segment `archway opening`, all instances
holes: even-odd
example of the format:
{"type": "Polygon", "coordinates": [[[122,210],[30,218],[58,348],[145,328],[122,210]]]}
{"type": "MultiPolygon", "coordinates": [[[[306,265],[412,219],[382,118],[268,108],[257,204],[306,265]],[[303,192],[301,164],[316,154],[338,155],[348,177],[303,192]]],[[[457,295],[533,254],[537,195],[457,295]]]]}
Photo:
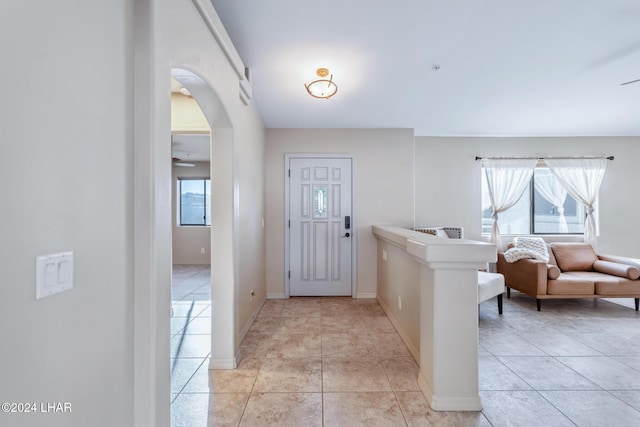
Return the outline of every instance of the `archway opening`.
{"type": "MultiPolygon", "coordinates": [[[[211,348],[209,368],[222,369],[234,369],[237,364],[235,333],[237,326],[235,301],[236,281],[234,263],[236,259],[235,249],[236,223],[234,216],[236,201],[234,190],[233,163],[233,129],[226,110],[212,85],[194,71],[184,68],[173,68],[170,75],[184,87],[193,98],[201,110],[210,128],[209,148],[210,154],[210,165],[209,169],[210,185],[209,205],[210,209],[210,246],[208,251],[211,269],[211,348]]],[[[198,251],[203,247],[197,246],[198,251]]]]}

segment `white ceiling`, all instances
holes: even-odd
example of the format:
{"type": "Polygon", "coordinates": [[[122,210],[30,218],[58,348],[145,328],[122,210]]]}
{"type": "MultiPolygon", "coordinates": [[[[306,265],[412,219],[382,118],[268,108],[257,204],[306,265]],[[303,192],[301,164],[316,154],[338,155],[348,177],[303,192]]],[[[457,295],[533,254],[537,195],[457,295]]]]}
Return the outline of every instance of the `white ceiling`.
{"type": "Polygon", "coordinates": [[[210,134],[172,134],[172,157],[180,160],[184,162],[195,161],[210,161],[210,134]]]}
{"type": "Polygon", "coordinates": [[[501,136],[640,135],[640,82],[621,87],[622,82],[640,79],[640,0],[331,0],[316,2],[297,0],[211,0],[247,67],[251,70],[255,102],[268,128],[414,128],[417,135],[448,136],[501,136]],[[314,99],[307,94],[303,84],[313,79],[317,67],[326,67],[332,72],[339,89],[331,100],[314,99]]]}

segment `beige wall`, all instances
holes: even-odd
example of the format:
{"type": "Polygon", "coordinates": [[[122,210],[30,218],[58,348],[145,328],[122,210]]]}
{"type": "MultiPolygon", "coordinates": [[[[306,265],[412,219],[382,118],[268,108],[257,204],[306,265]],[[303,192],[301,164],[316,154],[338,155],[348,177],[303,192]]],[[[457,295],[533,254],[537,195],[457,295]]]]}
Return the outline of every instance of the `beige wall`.
{"type": "Polygon", "coordinates": [[[255,110],[248,110],[253,125],[233,132],[242,135],[242,139],[237,139],[234,148],[234,167],[236,203],[236,208],[238,212],[237,229],[236,269],[238,286],[236,298],[239,318],[236,343],[240,344],[241,334],[247,330],[265,299],[267,294],[265,277],[266,265],[266,232],[262,222],[265,217],[265,130],[255,110]],[[252,289],[255,294],[252,299],[250,295],[252,289]]]}
{"type": "Polygon", "coordinates": [[[413,131],[405,129],[391,130],[361,129],[321,130],[268,129],[266,150],[267,244],[267,291],[272,298],[284,295],[285,281],[284,275],[285,201],[284,153],[345,153],[353,155],[354,225],[357,235],[357,278],[356,287],[358,296],[371,298],[376,296],[376,240],[371,232],[371,224],[390,224],[413,227],[413,131]]]}
{"type": "Polygon", "coordinates": [[[420,277],[421,265],[406,253],[406,249],[394,245],[381,239],[377,239],[377,298],[405,342],[415,360],[419,362],[420,340],[420,277]],[[383,251],[387,252],[383,258],[383,251]]]}
{"type": "Polygon", "coordinates": [[[637,220],[637,214],[640,210],[640,200],[637,196],[637,184],[640,180],[640,169],[637,165],[637,160],[640,156],[640,137],[508,138],[416,137],[416,226],[451,225],[464,226],[466,238],[478,240],[483,239],[481,232],[481,199],[480,162],[475,161],[475,156],[593,156],[614,155],[616,160],[607,163],[607,170],[601,187],[599,211],[600,231],[598,246],[601,252],[640,257],[640,225],[637,220]]]}
{"type": "Polygon", "coordinates": [[[177,182],[179,178],[197,177],[206,179],[210,178],[210,162],[193,162],[197,166],[193,167],[185,167],[173,166],[172,171],[172,180],[173,184],[172,199],[172,220],[173,224],[172,245],[172,254],[173,264],[190,264],[207,265],[211,264],[211,227],[207,226],[179,226],[179,202],[177,182]],[[204,253],[200,250],[204,248],[204,253]]]}
{"type": "Polygon", "coordinates": [[[171,93],[171,131],[174,133],[210,133],[210,128],[208,123],[196,101],[193,97],[184,95],[180,93],[171,93]]]}

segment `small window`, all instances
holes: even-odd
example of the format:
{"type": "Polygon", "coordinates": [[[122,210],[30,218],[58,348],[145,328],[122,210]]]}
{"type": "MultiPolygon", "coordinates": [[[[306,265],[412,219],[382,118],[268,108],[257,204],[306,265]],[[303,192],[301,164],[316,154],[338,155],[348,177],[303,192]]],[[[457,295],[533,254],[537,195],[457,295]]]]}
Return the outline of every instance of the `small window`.
{"type": "Polygon", "coordinates": [[[210,179],[204,179],[180,178],[178,181],[178,193],[180,197],[179,225],[183,226],[211,226],[210,211],[210,179]]]}
{"type": "MultiPolygon", "coordinates": [[[[550,201],[558,191],[559,184],[549,169],[545,167],[537,167],[527,189],[516,205],[506,211],[499,214],[498,225],[502,234],[509,235],[550,234],[580,234],[584,233],[586,214],[585,207],[568,194],[565,196],[562,216],[559,208],[550,201]],[[546,188],[546,197],[540,192],[546,188]],[[563,215],[565,225],[560,225],[563,221],[563,215]]],[[[492,208],[490,207],[482,212],[482,232],[490,235],[492,224],[492,208]]],[[[483,200],[488,200],[488,192],[483,175],[483,200]]]]}
{"type": "Polygon", "coordinates": [[[552,203],[539,191],[546,187],[549,188],[562,188],[548,168],[536,168],[534,175],[534,180],[541,184],[546,180],[546,185],[541,187],[536,186],[533,197],[534,203],[534,211],[533,232],[539,234],[580,234],[584,233],[585,222],[586,218],[586,210],[585,206],[575,200],[570,194],[566,194],[562,207],[564,219],[565,227],[561,227],[561,212],[559,208],[552,203]]]}
{"type": "Polygon", "coordinates": [[[327,204],[327,193],[328,189],[327,185],[314,185],[313,218],[316,219],[325,219],[328,217],[327,204]]]}
{"type": "MultiPolygon", "coordinates": [[[[508,235],[524,235],[531,234],[530,228],[531,224],[531,205],[529,196],[531,192],[531,183],[529,183],[526,191],[517,203],[509,209],[499,214],[498,220],[498,224],[501,234],[508,235]]],[[[482,216],[482,233],[491,234],[493,221],[492,215],[493,211],[491,207],[483,211],[482,216]]],[[[486,187],[482,187],[484,192],[488,191],[486,187]]]]}

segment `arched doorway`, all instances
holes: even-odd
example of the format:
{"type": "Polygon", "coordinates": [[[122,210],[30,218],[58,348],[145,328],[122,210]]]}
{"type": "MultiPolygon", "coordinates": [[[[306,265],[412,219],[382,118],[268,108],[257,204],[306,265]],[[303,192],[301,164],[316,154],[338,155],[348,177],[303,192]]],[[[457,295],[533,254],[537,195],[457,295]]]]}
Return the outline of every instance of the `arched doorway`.
{"type": "Polygon", "coordinates": [[[264,230],[239,228],[241,218],[257,225],[265,217],[261,207],[264,191],[256,190],[260,184],[253,171],[263,172],[264,128],[255,111],[244,103],[238,82],[243,80],[244,66],[233,48],[226,41],[226,36],[210,3],[203,0],[191,2],[158,2],[150,0],[135,2],[135,48],[131,59],[135,68],[133,121],[135,162],[131,170],[135,187],[133,205],[134,220],[129,224],[134,235],[134,255],[130,268],[134,283],[132,319],[134,325],[132,337],[134,360],[133,396],[134,404],[134,425],[141,426],[169,425],[170,369],[171,242],[171,162],[170,125],[170,77],[176,78],[193,95],[211,126],[211,173],[213,206],[211,255],[212,283],[212,338],[210,368],[233,369],[237,363],[236,347],[240,338],[240,318],[245,325],[259,299],[252,305],[240,304],[239,287],[248,281],[255,284],[264,273],[264,230]],[[239,272],[239,244],[251,247],[248,258],[243,252],[243,262],[252,267],[239,272]],[[247,189],[243,201],[250,201],[248,208],[241,209],[239,198],[240,188],[247,189]],[[240,168],[240,159],[252,172],[240,168]],[[247,274],[257,270],[257,275],[247,274]]]}
{"type": "Polygon", "coordinates": [[[234,211],[235,201],[233,175],[233,131],[229,117],[218,96],[213,89],[201,76],[190,70],[183,68],[172,68],[171,76],[186,88],[200,107],[211,128],[210,150],[211,154],[210,168],[211,186],[211,269],[212,296],[211,357],[210,367],[218,369],[232,369],[236,367],[235,342],[236,315],[235,310],[235,255],[234,242],[235,230],[234,211]]]}

